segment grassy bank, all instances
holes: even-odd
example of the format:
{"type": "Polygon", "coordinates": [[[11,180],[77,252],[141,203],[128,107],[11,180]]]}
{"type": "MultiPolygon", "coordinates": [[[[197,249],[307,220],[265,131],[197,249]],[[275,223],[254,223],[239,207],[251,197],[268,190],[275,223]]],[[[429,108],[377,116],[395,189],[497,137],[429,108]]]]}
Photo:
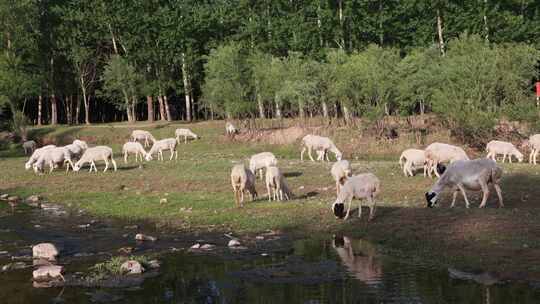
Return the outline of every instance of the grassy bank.
{"type": "MultiPolygon", "coordinates": [[[[91,174],[86,171],[65,174],[62,170],[40,176],[24,170],[25,157],[17,145],[12,145],[0,152],[0,191],[18,195],[43,194],[48,200],[84,209],[95,215],[157,221],[185,231],[205,230],[234,231],[238,233],[252,233],[272,229],[304,235],[315,233],[345,233],[349,235],[368,238],[393,250],[399,250],[408,258],[429,259],[447,265],[494,270],[510,276],[518,276],[525,272],[530,277],[540,277],[540,266],[536,263],[540,252],[540,166],[534,167],[527,164],[504,164],[505,174],[502,185],[506,208],[498,210],[495,195],[490,198],[487,209],[465,209],[463,199],[459,197],[458,208],[449,209],[449,194],[442,198],[442,208],[426,209],[423,194],[434,181],[418,176],[411,178],[404,178],[396,161],[399,150],[410,144],[411,138],[405,135],[396,143],[375,142],[369,138],[360,138],[356,131],[345,129],[323,130],[336,138],[338,147],[345,147],[345,157],[352,159],[354,172],[373,172],[382,180],[382,192],[378,199],[377,217],[373,222],[367,223],[367,216],[360,220],[355,217],[344,223],[334,218],[328,207],[335,197],[334,183],[329,173],[331,164],[325,163],[299,162],[299,144],[273,145],[263,142],[242,142],[231,140],[224,136],[223,122],[206,122],[188,125],[193,131],[202,136],[201,140],[179,145],[179,162],[149,162],[139,165],[131,161],[125,165],[120,156],[121,145],[126,141],[133,127],[124,124],[32,129],[31,135],[45,143],[65,144],[78,137],[94,145],[105,144],[113,147],[119,167],[117,172],[91,174]],[[259,199],[242,209],[235,208],[229,176],[233,162],[245,161],[252,153],[272,150],[276,155],[296,198],[288,202],[267,202],[263,181],[258,180],[259,199]],[[159,203],[165,197],[167,202],[159,203]]],[[[136,127],[149,130],[158,138],[171,137],[179,124],[142,125],[136,127]]],[[[468,197],[477,207],[480,196],[474,193],[468,197]]]]}

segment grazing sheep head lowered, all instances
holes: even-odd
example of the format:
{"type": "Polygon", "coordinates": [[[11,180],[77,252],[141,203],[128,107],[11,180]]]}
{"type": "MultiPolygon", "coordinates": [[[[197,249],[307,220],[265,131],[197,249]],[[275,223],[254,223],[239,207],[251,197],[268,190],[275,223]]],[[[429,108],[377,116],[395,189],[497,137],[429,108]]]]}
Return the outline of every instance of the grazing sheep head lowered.
{"type": "Polygon", "coordinates": [[[75,163],[72,168],[74,172],[76,172],[80,171],[81,168],[79,164],[77,163],[75,163]]]}
{"type": "Polygon", "coordinates": [[[146,162],[147,161],[151,161],[153,158],[151,154],[149,153],[147,153],[145,157],[146,162]]]}
{"type": "Polygon", "coordinates": [[[345,207],[344,203],[337,201],[335,201],[332,205],[332,210],[334,214],[336,217],[341,219],[345,217],[345,207]]]}
{"type": "Polygon", "coordinates": [[[438,194],[439,193],[433,192],[426,192],[425,195],[427,203],[427,207],[431,208],[435,206],[437,204],[438,194]]]}
{"type": "Polygon", "coordinates": [[[341,161],[342,159],[342,153],[340,152],[336,152],[335,156],[336,156],[337,161],[341,161]]]}

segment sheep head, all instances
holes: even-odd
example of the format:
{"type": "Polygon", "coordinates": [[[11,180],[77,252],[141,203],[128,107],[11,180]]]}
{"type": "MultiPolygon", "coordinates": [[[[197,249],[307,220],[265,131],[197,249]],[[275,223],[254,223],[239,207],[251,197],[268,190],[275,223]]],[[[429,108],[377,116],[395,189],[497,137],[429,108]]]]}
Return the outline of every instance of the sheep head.
{"type": "Polygon", "coordinates": [[[427,207],[431,208],[435,206],[437,204],[438,194],[435,192],[426,192],[425,195],[427,203],[427,207]]]}
{"type": "Polygon", "coordinates": [[[336,217],[341,219],[345,217],[345,207],[344,203],[340,202],[336,200],[332,205],[332,209],[334,214],[336,217]]]}

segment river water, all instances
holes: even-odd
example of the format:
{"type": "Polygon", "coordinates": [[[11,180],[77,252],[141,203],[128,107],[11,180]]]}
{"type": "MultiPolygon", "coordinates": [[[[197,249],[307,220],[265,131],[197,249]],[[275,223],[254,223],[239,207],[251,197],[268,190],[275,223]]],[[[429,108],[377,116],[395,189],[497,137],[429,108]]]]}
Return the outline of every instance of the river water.
{"type": "Polygon", "coordinates": [[[117,249],[128,246],[134,248],[134,254],[158,254],[161,265],[159,275],[147,279],[141,284],[125,288],[94,288],[74,287],[34,288],[31,279],[32,267],[0,272],[0,303],[182,303],[441,303],[540,303],[540,287],[530,283],[497,282],[486,276],[478,276],[444,268],[416,264],[396,257],[381,255],[374,244],[345,237],[317,238],[299,240],[269,233],[261,237],[241,240],[247,249],[227,249],[228,238],[222,235],[184,235],[159,229],[149,224],[143,224],[133,227],[134,223],[109,220],[96,220],[78,212],[71,213],[53,208],[46,210],[23,205],[12,208],[3,202],[0,206],[0,266],[20,260],[30,265],[31,245],[43,242],[53,242],[61,248],[59,263],[65,266],[66,274],[88,271],[89,267],[119,254],[117,249]],[[216,250],[194,252],[188,249],[195,242],[216,244],[216,250]],[[159,237],[157,242],[135,242],[133,237],[138,231],[159,237]]]}

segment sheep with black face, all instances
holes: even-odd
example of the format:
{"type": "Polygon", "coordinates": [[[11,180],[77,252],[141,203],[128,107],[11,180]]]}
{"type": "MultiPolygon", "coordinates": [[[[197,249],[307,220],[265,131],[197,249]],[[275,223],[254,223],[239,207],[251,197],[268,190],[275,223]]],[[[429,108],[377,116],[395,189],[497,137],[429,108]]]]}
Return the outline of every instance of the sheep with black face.
{"type": "Polygon", "coordinates": [[[489,185],[493,185],[498,196],[500,207],[504,207],[501,190],[499,184],[503,172],[501,168],[497,166],[493,160],[489,159],[476,159],[474,160],[459,160],[452,163],[446,168],[440,164],[438,169],[441,176],[439,179],[425,195],[428,207],[432,207],[437,204],[439,195],[448,187],[453,191],[453,199],[450,207],[454,207],[458,192],[461,191],[465,201],[467,209],[469,207],[469,202],[467,198],[465,190],[478,191],[483,191],[483,197],[479,207],[484,208],[490,193],[489,189],[489,185]]]}
{"type": "Polygon", "coordinates": [[[366,199],[370,205],[370,213],[369,220],[374,219],[376,204],[374,200],[376,196],[380,191],[380,181],[373,173],[366,173],[350,177],[349,177],[341,189],[335,201],[332,205],[332,209],[335,216],[339,218],[344,218],[345,221],[349,216],[353,198],[359,199],[358,217],[361,218],[361,200],[366,199]],[[348,203],[347,211],[345,214],[345,204],[348,203]]]}

